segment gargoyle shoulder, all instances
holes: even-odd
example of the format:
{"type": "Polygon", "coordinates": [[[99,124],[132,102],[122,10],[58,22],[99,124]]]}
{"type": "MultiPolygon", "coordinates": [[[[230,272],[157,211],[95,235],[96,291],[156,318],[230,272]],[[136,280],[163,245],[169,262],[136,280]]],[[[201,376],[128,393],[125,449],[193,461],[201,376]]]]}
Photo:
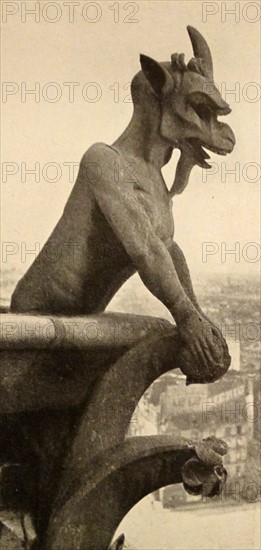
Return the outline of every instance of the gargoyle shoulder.
{"type": "Polygon", "coordinates": [[[84,154],[81,160],[80,165],[90,183],[96,183],[99,181],[104,180],[104,178],[108,179],[109,175],[113,176],[115,164],[119,162],[119,155],[116,149],[111,146],[101,142],[97,142],[90,147],[84,154]]]}

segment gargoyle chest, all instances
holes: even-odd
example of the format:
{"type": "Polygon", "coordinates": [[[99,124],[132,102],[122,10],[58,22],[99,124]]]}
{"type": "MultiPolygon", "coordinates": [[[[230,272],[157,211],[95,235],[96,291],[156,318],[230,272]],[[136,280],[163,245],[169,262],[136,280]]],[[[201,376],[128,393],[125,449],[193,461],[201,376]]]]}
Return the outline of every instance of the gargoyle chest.
{"type": "Polygon", "coordinates": [[[172,211],[172,201],[169,196],[167,190],[162,191],[148,188],[149,187],[138,183],[133,185],[135,194],[138,199],[141,206],[143,208],[147,215],[157,236],[162,240],[166,240],[173,237],[174,233],[174,223],[172,211]]]}

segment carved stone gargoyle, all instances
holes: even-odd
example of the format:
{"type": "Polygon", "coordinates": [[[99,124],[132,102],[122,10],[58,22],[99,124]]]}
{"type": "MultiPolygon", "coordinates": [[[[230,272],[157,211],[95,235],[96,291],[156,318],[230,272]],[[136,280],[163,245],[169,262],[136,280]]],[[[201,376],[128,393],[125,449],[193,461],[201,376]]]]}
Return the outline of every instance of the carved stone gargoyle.
{"type": "MultiPolygon", "coordinates": [[[[226,115],[230,111],[214,84],[211,54],[206,41],[194,28],[188,27],[195,56],[186,66],[183,55],[173,54],[171,62],[161,63],[141,55],[142,70],[132,80],[134,115],[129,127],[113,145],[95,144],[83,156],[77,180],[63,214],[52,235],[13,293],[10,312],[2,315],[0,382],[0,486],[1,490],[0,519],[6,527],[18,519],[23,535],[23,548],[37,550],[107,550],[124,515],[145,495],[167,484],[181,482],[190,493],[212,496],[218,493],[226,477],[221,458],[226,451],[226,445],[212,437],[198,444],[163,436],[126,438],[129,423],[140,398],[152,382],[169,370],[179,368],[187,377],[187,383],[210,383],[223,376],[231,364],[227,346],[220,332],[203,313],[195,296],[184,256],[173,240],[174,229],[172,217],[171,196],[182,192],[187,184],[191,169],[195,164],[207,168],[205,147],[221,154],[232,152],[235,140],[232,130],[217,120],[218,115],[226,115]],[[178,327],[158,319],[103,313],[114,293],[137,270],[147,288],[169,309],[178,327]],[[181,151],[173,186],[169,193],[160,170],[168,162],[175,146],[181,151]],[[57,261],[52,261],[53,246],[62,246],[68,237],[75,246],[73,261],[62,253],[57,261]],[[131,157],[138,171],[138,177],[131,181],[127,180],[131,157]],[[127,322],[131,328],[129,337],[122,338],[122,329],[127,322]],[[120,181],[110,175],[115,164],[120,181]],[[100,168],[99,177],[93,171],[94,166],[100,168]]],[[[3,526],[4,550],[13,550],[3,526]]],[[[122,537],[117,543],[119,549],[123,542],[122,537]]]]}

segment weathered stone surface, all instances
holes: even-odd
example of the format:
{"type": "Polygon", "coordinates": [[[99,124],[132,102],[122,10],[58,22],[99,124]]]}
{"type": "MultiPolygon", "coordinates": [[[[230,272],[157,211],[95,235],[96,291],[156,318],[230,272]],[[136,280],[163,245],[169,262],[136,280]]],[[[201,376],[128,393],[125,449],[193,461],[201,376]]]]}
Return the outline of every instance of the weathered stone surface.
{"type": "Polygon", "coordinates": [[[134,504],[150,492],[166,484],[182,482],[181,467],[194,453],[186,442],[174,443],[171,438],[159,437],[142,437],[129,439],[121,446],[107,451],[90,465],[87,472],[83,473],[76,483],[69,484],[57,502],[50,522],[44,550],[54,550],[106,550],[119,523],[134,504]]]}
{"type": "MultiPolygon", "coordinates": [[[[158,331],[150,324],[149,335],[136,343],[129,350],[115,347],[114,361],[107,365],[108,353],[97,356],[97,349],[92,357],[88,350],[69,349],[65,351],[61,348],[40,350],[38,360],[30,364],[28,358],[29,350],[15,351],[7,350],[3,352],[7,362],[1,369],[1,374],[6,371],[6,381],[13,383],[12,373],[15,372],[14,381],[20,376],[18,388],[23,388],[21,395],[11,390],[10,395],[19,405],[23,404],[30,408],[30,403],[35,403],[39,406],[47,393],[48,406],[52,400],[53,406],[61,410],[45,412],[40,410],[36,413],[32,411],[29,423],[30,444],[32,444],[32,434],[39,431],[39,437],[35,436],[32,449],[41,449],[38,460],[39,474],[39,503],[35,518],[41,539],[48,523],[48,518],[52,511],[52,500],[56,494],[59,501],[60,491],[70,483],[78,483],[89,469],[93,458],[99,460],[102,452],[124,444],[125,435],[132,415],[141,396],[151,383],[163,373],[178,366],[183,370],[189,367],[191,360],[179,336],[176,328],[168,323],[163,323],[164,330],[159,320],[158,331]],[[76,430],[71,419],[70,409],[63,411],[62,406],[79,405],[88,393],[87,389],[97,376],[97,368],[100,369],[98,379],[94,385],[85,405],[75,412],[76,430]],[[71,368],[64,377],[64,365],[69,358],[71,368]],[[62,376],[59,372],[59,359],[62,376]]],[[[25,438],[27,433],[27,421],[24,417],[22,428],[25,438]]]]}
{"type": "Polygon", "coordinates": [[[6,527],[2,524],[0,524],[0,550],[24,550],[24,544],[23,540],[20,539],[6,527]]]}
{"type": "Polygon", "coordinates": [[[88,469],[79,476],[77,481],[70,481],[61,491],[55,503],[53,513],[50,520],[46,539],[43,545],[44,550],[106,550],[119,523],[131,508],[147,494],[165,485],[183,482],[186,488],[198,489],[196,494],[213,495],[218,494],[226,473],[222,466],[221,456],[219,452],[222,442],[217,439],[196,444],[181,438],[173,438],[169,436],[132,437],[120,445],[101,453],[98,458],[89,463],[88,469]],[[199,445],[205,448],[205,457],[208,464],[199,460],[196,451],[199,445]],[[215,472],[218,465],[219,471],[215,472]]]}
{"type": "Polygon", "coordinates": [[[7,313],[0,313],[0,348],[12,350],[37,350],[55,348],[70,349],[75,348],[84,350],[99,349],[109,350],[113,348],[130,347],[146,337],[154,331],[163,333],[171,325],[168,321],[154,317],[110,312],[97,315],[61,317],[51,316],[7,313]]]}

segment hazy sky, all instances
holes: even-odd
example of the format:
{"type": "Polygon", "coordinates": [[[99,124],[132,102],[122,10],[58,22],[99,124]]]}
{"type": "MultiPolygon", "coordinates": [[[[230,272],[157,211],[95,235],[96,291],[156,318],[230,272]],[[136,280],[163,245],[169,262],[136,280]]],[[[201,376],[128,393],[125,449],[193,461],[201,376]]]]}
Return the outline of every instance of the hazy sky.
{"type": "MultiPolygon", "coordinates": [[[[69,9],[66,2],[40,2],[40,22],[35,21],[35,16],[22,13],[21,2],[9,2],[8,10],[13,12],[2,25],[2,76],[7,93],[2,102],[2,162],[10,163],[2,169],[17,172],[6,177],[2,185],[2,241],[17,243],[13,255],[6,258],[5,267],[18,266],[23,272],[34,256],[21,257],[21,241],[31,250],[38,241],[42,245],[58,220],[73,184],[69,179],[69,169],[64,162],[78,162],[85,151],[95,141],[113,142],[127,125],[132,113],[132,106],[128,99],[128,83],[139,68],[139,53],[144,53],[161,61],[169,59],[173,52],[185,52],[187,62],[193,55],[185,25],[191,24],[200,30],[210,45],[213,57],[215,79],[233,110],[227,121],[232,127],[238,141],[231,156],[219,157],[211,153],[211,160],[217,163],[210,175],[198,168],[194,168],[189,186],[183,195],[174,200],[174,209],[177,240],[183,247],[192,271],[239,272],[256,272],[260,264],[252,261],[258,254],[257,246],[248,243],[259,243],[260,155],[260,94],[259,79],[260,25],[257,21],[258,2],[223,3],[218,2],[184,1],[107,2],[103,0],[98,2],[76,2],[69,22],[69,9]],[[38,162],[40,169],[40,182],[35,182],[33,175],[23,176],[22,162],[30,169],[38,162]],[[214,242],[214,254],[202,263],[202,247],[214,242]],[[36,101],[35,96],[23,93],[38,86],[40,102],[36,101]],[[237,256],[224,256],[225,250],[237,247],[237,256]],[[238,3],[238,13],[229,15],[225,10],[233,9],[238,3]],[[69,99],[69,84],[77,83],[71,91],[71,103],[69,99]],[[238,176],[225,172],[236,168],[238,176]],[[59,181],[51,181],[58,173],[59,181]],[[237,91],[229,94],[229,88],[237,91]]],[[[164,170],[167,182],[172,183],[178,154],[164,170]]],[[[35,2],[26,2],[27,9],[34,7],[35,2]]]]}

